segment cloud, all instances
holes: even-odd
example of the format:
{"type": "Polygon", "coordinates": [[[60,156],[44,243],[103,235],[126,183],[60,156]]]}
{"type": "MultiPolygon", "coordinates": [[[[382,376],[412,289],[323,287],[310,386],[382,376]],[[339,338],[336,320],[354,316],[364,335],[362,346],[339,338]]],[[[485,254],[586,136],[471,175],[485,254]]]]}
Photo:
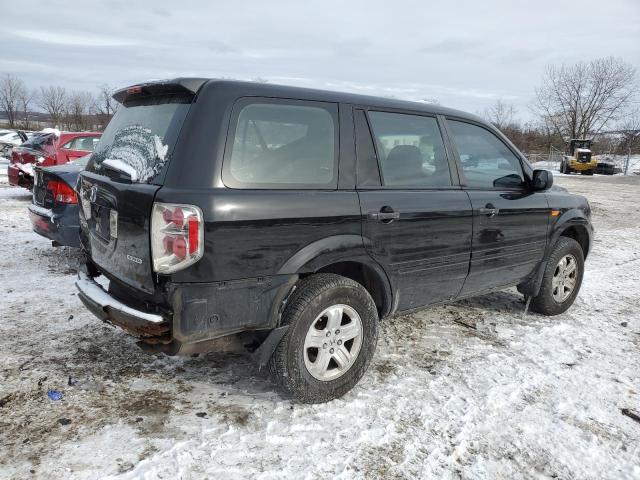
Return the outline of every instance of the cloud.
{"type": "Polygon", "coordinates": [[[441,104],[469,111],[481,111],[498,98],[514,102],[519,111],[527,111],[526,106],[548,62],[570,62],[608,55],[621,56],[640,69],[640,9],[631,0],[584,0],[580,8],[599,20],[597,27],[583,32],[567,26],[567,18],[575,18],[575,6],[555,0],[540,0],[528,7],[512,0],[461,0],[440,4],[435,9],[423,0],[357,0],[353,2],[330,0],[301,2],[292,0],[215,2],[184,0],[178,5],[168,0],[111,0],[92,3],[90,10],[82,0],[67,0],[51,8],[44,8],[36,2],[9,2],[2,11],[4,29],[0,29],[0,73],[16,73],[33,87],[54,84],[90,91],[103,82],[118,87],[150,79],[185,75],[247,79],[262,78],[270,82],[388,96],[410,100],[437,99],[441,104]]]}
{"type": "Polygon", "coordinates": [[[137,41],[116,36],[103,36],[85,32],[77,32],[52,31],[45,29],[38,30],[14,30],[12,33],[22,38],[51,44],[71,46],[104,47],[130,46],[141,44],[137,41]]]}

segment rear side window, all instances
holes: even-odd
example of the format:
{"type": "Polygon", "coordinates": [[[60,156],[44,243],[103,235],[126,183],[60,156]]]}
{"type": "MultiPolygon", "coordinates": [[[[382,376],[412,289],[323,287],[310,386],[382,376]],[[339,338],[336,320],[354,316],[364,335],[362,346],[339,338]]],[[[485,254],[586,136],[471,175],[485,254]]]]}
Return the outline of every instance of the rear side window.
{"type": "Polygon", "coordinates": [[[519,160],[512,152],[495,134],[484,128],[464,122],[448,120],[452,132],[454,143],[457,149],[464,174],[466,186],[477,188],[516,188],[525,184],[521,165],[519,160]]]}
{"type": "Polygon", "coordinates": [[[432,187],[442,187],[451,186],[451,178],[444,145],[437,121],[434,117],[371,111],[369,115],[373,132],[375,137],[384,185],[389,186],[432,187]]]}
{"type": "Polygon", "coordinates": [[[381,186],[380,176],[376,154],[370,131],[364,110],[356,110],[354,116],[356,136],[357,170],[357,186],[381,186]]]}
{"type": "Polygon", "coordinates": [[[99,141],[99,137],[92,137],[89,136],[85,137],[78,137],[66,143],[62,148],[67,149],[85,151],[89,152],[94,150],[95,144],[99,141]]]}
{"type": "Polygon", "coordinates": [[[227,142],[227,150],[223,170],[223,180],[226,185],[237,188],[335,188],[337,184],[337,151],[338,147],[337,106],[333,104],[287,100],[252,100],[241,100],[236,108],[227,142]]]}

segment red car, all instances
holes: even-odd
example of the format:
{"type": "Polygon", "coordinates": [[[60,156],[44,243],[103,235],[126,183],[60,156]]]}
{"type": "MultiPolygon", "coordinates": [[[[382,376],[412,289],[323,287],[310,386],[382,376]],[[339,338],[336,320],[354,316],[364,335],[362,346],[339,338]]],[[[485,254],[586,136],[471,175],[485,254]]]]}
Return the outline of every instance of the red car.
{"type": "Polygon", "coordinates": [[[46,167],[65,164],[71,161],[84,156],[93,151],[95,146],[102,134],[97,132],[60,132],[53,130],[45,131],[35,135],[21,145],[13,148],[10,163],[8,167],[8,179],[10,185],[19,186],[31,189],[33,185],[33,169],[35,165],[46,167]]]}

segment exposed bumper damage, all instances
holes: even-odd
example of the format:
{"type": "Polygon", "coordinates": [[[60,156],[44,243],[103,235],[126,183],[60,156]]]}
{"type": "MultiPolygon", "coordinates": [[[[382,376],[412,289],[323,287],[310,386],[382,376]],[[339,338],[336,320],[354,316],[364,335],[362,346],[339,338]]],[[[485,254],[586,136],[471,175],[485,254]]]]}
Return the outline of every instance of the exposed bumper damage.
{"type": "Polygon", "coordinates": [[[117,326],[134,336],[148,343],[167,343],[171,341],[170,334],[170,323],[161,315],[138,310],[126,305],[108,293],[96,282],[85,273],[80,271],[76,283],[79,297],[85,306],[100,319],[117,326]]]}
{"type": "Polygon", "coordinates": [[[30,220],[35,232],[61,245],[76,247],[80,247],[79,237],[78,210],[76,205],[66,207],[63,213],[57,213],[49,209],[33,204],[28,207],[30,220]]]}
{"type": "Polygon", "coordinates": [[[265,364],[288,327],[277,328],[284,306],[298,275],[285,275],[263,279],[249,279],[232,283],[198,284],[168,284],[168,310],[163,313],[153,313],[117,298],[92,278],[87,267],[83,266],[80,271],[76,283],[80,300],[94,315],[103,321],[119,327],[140,340],[139,346],[148,351],[161,352],[169,355],[199,353],[211,351],[255,351],[254,359],[261,365],[265,364]],[[261,347],[255,345],[256,338],[261,347]],[[252,348],[244,348],[252,344],[252,348]]]}

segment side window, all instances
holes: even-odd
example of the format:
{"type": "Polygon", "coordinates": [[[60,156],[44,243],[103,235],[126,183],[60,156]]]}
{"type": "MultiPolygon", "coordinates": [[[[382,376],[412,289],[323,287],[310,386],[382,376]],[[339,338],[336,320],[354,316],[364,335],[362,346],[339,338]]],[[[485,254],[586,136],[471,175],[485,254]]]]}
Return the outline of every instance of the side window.
{"type": "Polygon", "coordinates": [[[378,163],[372,137],[364,110],[355,110],[355,114],[354,118],[355,122],[356,142],[357,168],[357,186],[381,186],[380,173],[378,167],[378,163]]]}
{"type": "Polygon", "coordinates": [[[74,150],[87,151],[93,151],[98,139],[94,137],[76,137],[76,138],[66,143],[62,148],[74,150]]]}
{"type": "Polygon", "coordinates": [[[454,142],[458,151],[467,186],[482,188],[513,188],[522,186],[524,182],[522,168],[519,160],[499,138],[488,130],[478,126],[464,122],[449,120],[454,142]]]}
{"type": "Polygon", "coordinates": [[[437,121],[434,117],[371,111],[369,115],[373,132],[375,137],[384,185],[389,186],[442,187],[451,185],[451,179],[444,145],[437,121]]]}
{"type": "Polygon", "coordinates": [[[330,104],[313,105],[309,102],[283,100],[279,102],[249,103],[244,105],[234,119],[227,144],[227,148],[231,147],[230,153],[224,162],[223,173],[224,182],[231,187],[244,188],[328,188],[336,185],[337,173],[337,106],[330,104]]]}

